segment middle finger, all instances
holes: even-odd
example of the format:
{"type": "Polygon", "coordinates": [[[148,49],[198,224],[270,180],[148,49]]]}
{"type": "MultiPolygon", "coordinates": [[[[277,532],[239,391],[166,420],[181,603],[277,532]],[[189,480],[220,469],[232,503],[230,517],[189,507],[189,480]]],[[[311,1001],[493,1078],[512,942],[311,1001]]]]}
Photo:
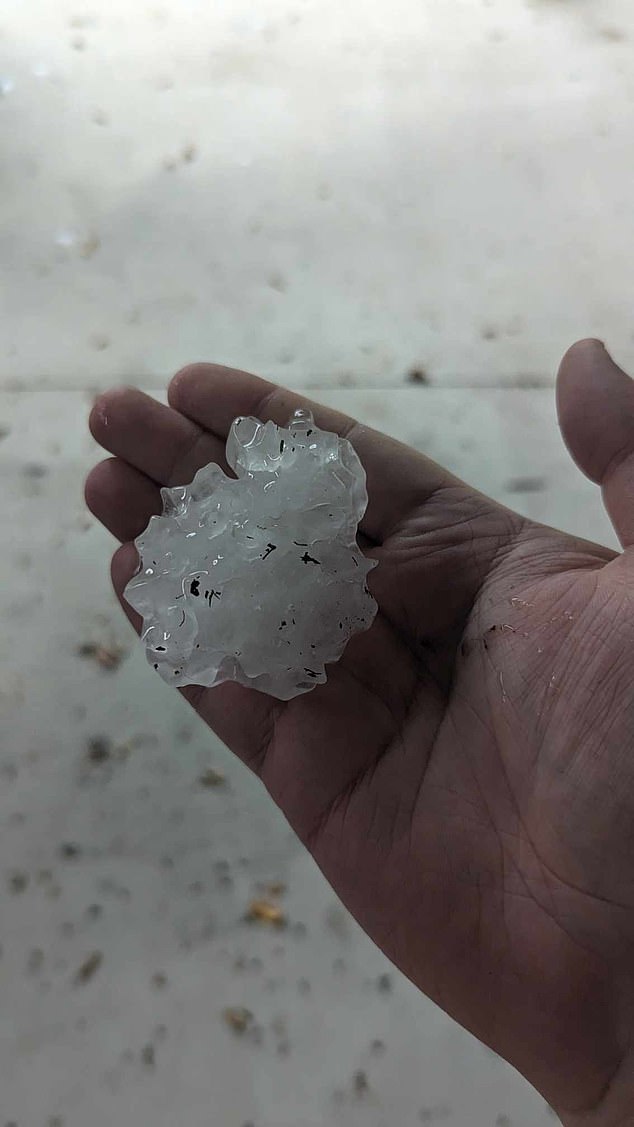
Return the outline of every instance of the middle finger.
{"type": "Polygon", "coordinates": [[[129,463],[160,485],[189,484],[197,470],[210,462],[216,462],[227,472],[224,441],[210,433],[172,408],[165,406],[138,389],[123,388],[104,393],[96,401],[91,412],[89,423],[93,436],[106,450],[129,463]]]}

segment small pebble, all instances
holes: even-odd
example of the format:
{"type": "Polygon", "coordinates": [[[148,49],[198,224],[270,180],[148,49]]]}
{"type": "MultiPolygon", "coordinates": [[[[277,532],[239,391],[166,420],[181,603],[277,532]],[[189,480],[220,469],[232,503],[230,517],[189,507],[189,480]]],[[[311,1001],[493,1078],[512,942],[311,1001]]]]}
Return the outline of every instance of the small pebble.
{"type": "Polygon", "coordinates": [[[243,1035],[253,1025],[253,1015],[249,1010],[244,1007],[228,1007],[223,1010],[222,1015],[224,1022],[232,1031],[238,1035],[243,1035]]]}
{"type": "Polygon", "coordinates": [[[10,892],[17,896],[22,893],[28,888],[29,878],[25,872],[15,872],[9,876],[8,883],[10,892]]]}
{"type": "Polygon", "coordinates": [[[90,259],[100,249],[101,243],[99,237],[95,234],[90,234],[81,244],[79,250],[80,257],[83,259],[90,259]]]}
{"type": "Polygon", "coordinates": [[[141,1058],[143,1065],[150,1069],[154,1069],[155,1065],[155,1051],[154,1047],[150,1042],[143,1047],[141,1054],[141,1058]]]}
{"type": "Polygon", "coordinates": [[[280,897],[286,894],[287,888],[286,884],[281,881],[274,881],[263,885],[262,890],[265,897],[270,897],[275,898],[280,897]]]}
{"type": "Polygon", "coordinates": [[[284,912],[277,904],[265,899],[256,899],[249,904],[246,915],[248,921],[276,927],[283,927],[286,923],[286,918],[284,912]]]}
{"type": "Polygon", "coordinates": [[[111,742],[107,737],[99,736],[89,738],[86,756],[91,763],[98,764],[104,763],[110,759],[112,748],[111,742]]]}
{"type": "Polygon", "coordinates": [[[223,786],[226,782],[226,777],[224,773],[214,768],[209,768],[199,776],[198,781],[199,785],[205,788],[217,788],[223,786]]]}
{"type": "Polygon", "coordinates": [[[407,375],[407,379],[409,383],[417,385],[426,385],[430,383],[430,378],[424,368],[420,367],[411,368],[407,375]]]}
{"type": "Polygon", "coordinates": [[[354,1073],[353,1080],[353,1084],[354,1090],[357,1095],[363,1095],[369,1090],[369,1084],[367,1074],[362,1070],[358,1070],[354,1073]]]}
{"type": "Polygon", "coordinates": [[[103,954],[99,951],[95,951],[90,954],[80,966],[77,971],[74,978],[75,985],[82,985],[87,983],[95,976],[102,964],[103,960],[103,954]]]}

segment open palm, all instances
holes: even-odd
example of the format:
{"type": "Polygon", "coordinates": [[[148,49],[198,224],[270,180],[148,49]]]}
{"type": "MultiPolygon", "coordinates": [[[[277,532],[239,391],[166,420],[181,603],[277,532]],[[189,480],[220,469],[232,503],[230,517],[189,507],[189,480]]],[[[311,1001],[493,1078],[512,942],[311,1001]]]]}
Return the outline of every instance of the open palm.
{"type": "MultiPolygon", "coordinates": [[[[354,639],[324,685],[286,704],[233,684],[184,692],[206,722],[257,772],[354,916],[394,962],[445,1010],[518,1067],[570,1123],[617,1123],[634,1046],[634,701],[630,687],[634,637],[634,557],[628,549],[634,530],[634,386],[595,341],[571,349],[560,372],[560,411],[564,435],[581,468],[604,486],[606,502],[626,550],[620,555],[526,520],[472,490],[417,453],[331,411],[313,406],[319,426],[348,435],[367,470],[370,502],[362,526],[364,550],[380,562],[368,579],[381,611],[371,631],[354,639]]],[[[224,442],[232,418],[243,413],[284,422],[302,399],[248,374],[199,364],[180,373],[171,384],[168,408],[133,390],[114,391],[99,398],[90,418],[94,437],[116,457],[100,464],[88,478],[87,500],[94,513],[124,544],[113,557],[113,580],[120,594],[137,563],[132,540],[160,508],[159,485],[189,482],[200,465],[223,460],[224,442]]]]}

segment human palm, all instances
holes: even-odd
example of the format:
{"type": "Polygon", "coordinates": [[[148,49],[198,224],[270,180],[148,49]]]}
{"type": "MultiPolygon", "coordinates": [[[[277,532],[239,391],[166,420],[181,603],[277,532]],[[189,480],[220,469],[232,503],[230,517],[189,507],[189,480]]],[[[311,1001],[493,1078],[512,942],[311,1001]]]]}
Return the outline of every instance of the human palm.
{"type": "MultiPolygon", "coordinates": [[[[256,771],[351,912],[391,959],[450,1014],[518,1067],[570,1123],[617,1123],[627,1085],[634,1031],[634,708],[630,691],[630,659],[634,651],[633,548],[620,555],[526,520],[475,492],[424,457],[331,411],[315,407],[318,424],[348,434],[366,467],[370,502],[362,527],[363,549],[380,563],[368,579],[381,611],[370,631],[354,638],[322,687],[285,703],[233,684],[184,692],[204,720],[256,771]]],[[[235,415],[253,414],[283,422],[300,398],[243,373],[201,364],[180,373],[171,384],[169,408],[133,390],[111,392],[97,400],[90,423],[97,440],[116,456],[94,469],[87,483],[87,503],[123,543],[135,538],[160,506],[159,485],[188,482],[201,464],[223,460],[224,438],[235,415]]],[[[570,350],[560,373],[560,411],[565,437],[581,468],[604,486],[606,502],[625,546],[634,538],[634,457],[634,386],[595,341],[570,350]]],[[[126,542],[113,559],[113,579],[119,595],[136,565],[135,549],[126,542]]]]}

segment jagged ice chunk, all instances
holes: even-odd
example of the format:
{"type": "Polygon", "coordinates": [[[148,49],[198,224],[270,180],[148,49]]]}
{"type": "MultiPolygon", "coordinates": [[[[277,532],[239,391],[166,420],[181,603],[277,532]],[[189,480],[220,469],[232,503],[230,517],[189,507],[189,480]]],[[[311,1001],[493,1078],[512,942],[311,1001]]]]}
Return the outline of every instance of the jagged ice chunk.
{"type": "Polygon", "coordinates": [[[230,679],[286,701],[326,680],[325,664],[338,661],[351,635],[370,626],[378,609],[366,586],[366,576],[375,564],[359,551],[355,533],[367,504],[365,473],[352,444],[338,435],[318,429],[308,411],[296,411],[286,427],[245,417],[234,420],[227,441],[226,458],[237,477],[228,477],[216,463],[200,469],[190,485],[162,489],[163,515],[152,517],[146,530],[135,542],[140,558],[140,569],[124,590],[126,600],[143,618],[142,636],[149,661],[168,684],[214,686],[230,679]]]}

